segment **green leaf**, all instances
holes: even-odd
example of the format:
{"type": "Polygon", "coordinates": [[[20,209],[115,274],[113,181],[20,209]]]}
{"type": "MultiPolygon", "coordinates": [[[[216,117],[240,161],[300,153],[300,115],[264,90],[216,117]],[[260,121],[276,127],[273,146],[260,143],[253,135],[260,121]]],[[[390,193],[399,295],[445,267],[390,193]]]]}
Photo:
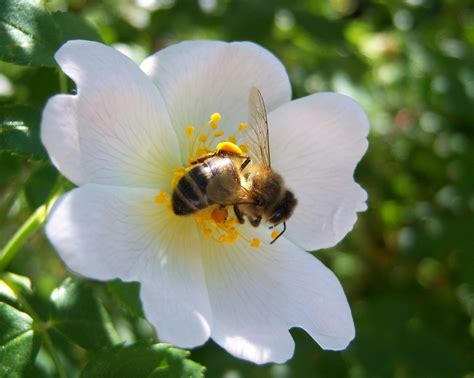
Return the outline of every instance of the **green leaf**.
{"type": "Polygon", "coordinates": [[[140,288],[140,284],[137,282],[124,282],[117,279],[107,283],[107,287],[118,300],[126,307],[129,312],[138,317],[144,318],[144,316],[141,303],[139,294],[140,288]]]}
{"type": "MultiPolygon", "coordinates": [[[[19,158],[8,153],[4,153],[0,152],[0,172],[3,172],[0,176],[0,185],[5,184],[10,184],[18,175],[21,171],[22,166],[19,158]]],[[[1,131],[0,133],[0,139],[1,137],[1,131]]]]}
{"type": "Polygon", "coordinates": [[[98,32],[83,19],[71,13],[60,12],[56,12],[51,15],[59,31],[59,43],[58,47],[68,40],[78,39],[87,40],[97,41],[101,42],[102,40],[98,32]]]}
{"type": "Polygon", "coordinates": [[[0,303],[0,377],[22,377],[25,369],[30,365],[39,349],[39,344],[33,330],[33,320],[26,314],[16,309],[5,303],[0,303]]]}
{"type": "Polygon", "coordinates": [[[9,62],[21,65],[55,66],[55,62],[53,57],[58,45],[57,27],[50,15],[42,9],[37,6],[33,0],[3,0],[0,9],[0,59],[9,62]]]}
{"type": "Polygon", "coordinates": [[[205,368],[197,363],[186,358],[189,354],[189,352],[172,347],[166,344],[145,345],[141,344],[137,344],[129,346],[118,346],[101,351],[95,355],[82,371],[81,378],[111,378],[132,377],[136,378],[149,377],[203,377],[205,368]]]}
{"type": "Polygon", "coordinates": [[[94,294],[92,287],[86,282],[68,278],[57,288],[52,293],[50,298],[51,302],[51,309],[52,323],[55,329],[70,340],[86,349],[98,349],[112,345],[115,337],[115,331],[111,322],[108,314],[101,303],[94,294]]]}
{"type": "Polygon", "coordinates": [[[31,175],[26,183],[24,188],[27,201],[32,209],[36,209],[37,208],[47,201],[50,194],[57,180],[58,174],[57,170],[49,164],[40,168],[31,175]]]}
{"type": "Polygon", "coordinates": [[[32,293],[31,282],[29,278],[12,273],[3,273],[0,278],[0,301],[8,304],[16,308],[21,309],[21,305],[18,297],[18,293],[22,295],[31,295],[32,293]]]}
{"type": "Polygon", "coordinates": [[[0,8],[0,60],[21,65],[44,66],[55,66],[54,54],[61,45],[68,40],[75,39],[102,41],[96,30],[79,17],[69,13],[55,13],[51,15],[41,8],[32,0],[2,0],[0,8]]]}
{"type": "Polygon", "coordinates": [[[12,106],[0,106],[0,151],[2,151],[21,156],[26,157],[32,160],[38,160],[47,159],[47,154],[41,143],[39,135],[39,127],[41,115],[40,110],[26,106],[20,105],[14,105],[12,106]]]}

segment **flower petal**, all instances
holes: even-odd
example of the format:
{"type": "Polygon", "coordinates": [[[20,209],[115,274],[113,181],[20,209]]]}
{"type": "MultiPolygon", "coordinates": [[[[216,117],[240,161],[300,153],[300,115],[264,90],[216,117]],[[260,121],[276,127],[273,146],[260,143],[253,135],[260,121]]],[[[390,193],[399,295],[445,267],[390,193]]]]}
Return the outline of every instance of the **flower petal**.
{"type": "Polygon", "coordinates": [[[270,140],[273,168],[283,176],[287,185],[297,198],[298,203],[292,218],[290,218],[285,236],[306,250],[313,250],[330,247],[339,242],[352,228],[357,218],[356,212],[365,211],[367,194],[359,185],[354,182],[353,175],[356,165],[367,149],[367,137],[369,129],[369,122],[363,110],[352,100],[345,96],[332,93],[319,93],[288,103],[269,114],[270,140]]]}
{"type": "Polygon", "coordinates": [[[76,184],[94,183],[156,188],[158,183],[170,180],[172,170],[180,165],[177,139],[160,93],[146,75],[127,57],[110,47],[94,42],[77,40],[68,42],[59,49],[55,57],[64,72],[74,80],[78,89],[78,95],[58,95],[49,100],[43,114],[41,130],[41,137],[54,164],[67,177],[76,184]]]}
{"type": "Polygon", "coordinates": [[[211,315],[203,271],[199,237],[192,219],[174,216],[165,206],[159,206],[153,202],[156,194],[153,190],[87,184],[64,195],[57,201],[49,217],[46,229],[47,236],[69,268],[77,273],[94,279],[105,280],[117,278],[127,281],[141,281],[141,295],[146,316],[157,329],[161,339],[182,347],[192,347],[204,343],[208,338],[210,333],[211,315]]]}
{"type": "MultiPolygon", "coordinates": [[[[241,42],[227,43],[215,41],[190,41],[180,43],[161,50],[144,61],[141,67],[152,79],[160,90],[166,102],[172,122],[183,144],[187,143],[184,131],[186,126],[190,124],[199,127],[207,123],[211,114],[218,112],[223,116],[220,124],[225,132],[233,133],[241,122],[246,122],[248,114],[248,99],[249,91],[252,86],[258,87],[262,92],[269,110],[272,110],[291,99],[291,88],[285,69],[279,60],[268,51],[257,45],[249,42],[241,42]]],[[[183,161],[187,161],[187,156],[183,153],[183,161]]]]}
{"type": "Polygon", "coordinates": [[[239,241],[233,245],[224,247],[214,242],[209,242],[205,249],[204,258],[204,266],[213,316],[212,338],[232,354],[258,363],[273,362],[283,363],[293,355],[294,343],[287,329],[297,326],[305,329],[323,349],[343,350],[353,338],[355,333],[350,309],[342,288],[335,275],[313,256],[305,252],[286,239],[282,238],[272,245],[265,241],[268,230],[247,228],[245,232],[249,234],[258,232],[262,241],[259,249],[252,249],[245,241],[239,241]]]}

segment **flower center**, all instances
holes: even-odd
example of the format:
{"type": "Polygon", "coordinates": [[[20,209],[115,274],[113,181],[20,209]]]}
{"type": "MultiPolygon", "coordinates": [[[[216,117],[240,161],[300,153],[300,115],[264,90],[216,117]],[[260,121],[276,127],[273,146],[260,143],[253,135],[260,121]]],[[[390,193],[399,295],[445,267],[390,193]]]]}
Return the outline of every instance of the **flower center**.
{"type": "MultiPolygon", "coordinates": [[[[185,129],[185,134],[188,138],[188,166],[174,169],[171,185],[174,190],[178,182],[190,169],[194,167],[198,159],[216,152],[216,150],[223,150],[237,153],[244,156],[248,151],[248,145],[244,144],[237,145],[238,135],[249,127],[246,123],[242,123],[238,126],[237,131],[226,137],[224,131],[219,129],[219,123],[221,116],[218,112],[211,115],[209,122],[196,130],[194,126],[188,125],[185,129]]],[[[216,204],[206,207],[191,214],[203,235],[219,243],[232,244],[240,237],[248,243],[251,247],[256,248],[260,247],[260,240],[255,238],[250,238],[243,234],[238,228],[239,223],[232,209],[216,204]]],[[[159,205],[166,205],[171,212],[172,210],[170,194],[162,191],[155,198],[155,202],[159,205]]]]}

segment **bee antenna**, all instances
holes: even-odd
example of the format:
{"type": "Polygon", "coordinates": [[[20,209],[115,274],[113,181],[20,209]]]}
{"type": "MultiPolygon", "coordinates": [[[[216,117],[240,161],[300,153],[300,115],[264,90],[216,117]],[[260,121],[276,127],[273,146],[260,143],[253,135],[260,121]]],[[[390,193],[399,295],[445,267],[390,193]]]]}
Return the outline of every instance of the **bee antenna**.
{"type": "Polygon", "coordinates": [[[271,244],[272,244],[281,237],[286,230],[286,222],[283,222],[283,229],[278,236],[273,239],[270,243],[271,244]]]}

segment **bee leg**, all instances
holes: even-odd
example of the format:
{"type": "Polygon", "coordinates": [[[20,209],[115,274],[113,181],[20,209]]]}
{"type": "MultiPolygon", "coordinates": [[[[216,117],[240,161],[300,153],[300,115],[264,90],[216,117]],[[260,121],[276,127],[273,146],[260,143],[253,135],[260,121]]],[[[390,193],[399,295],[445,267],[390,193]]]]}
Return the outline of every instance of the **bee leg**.
{"type": "Polygon", "coordinates": [[[242,156],[242,158],[245,158],[244,162],[241,164],[240,169],[242,172],[243,170],[250,162],[251,161],[250,157],[242,156]]]}
{"type": "Polygon", "coordinates": [[[233,206],[234,212],[240,224],[244,224],[245,222],[242,212],[240,210],[237,205],[235,205],[233,206]]]}
{"type": "Polygon", "coordinates": [[[277,240],[277,239],[281,237],[286,230],[286,222],[283,222],[283,230],[269,243],[272,244],[277,240]]]}
{"type": "Polygon", "coordinates": [[[258,227],[261,222],[261,217],[259,216],[253,219],[249,219],[252,226],[254,227],[258,227]]]}

